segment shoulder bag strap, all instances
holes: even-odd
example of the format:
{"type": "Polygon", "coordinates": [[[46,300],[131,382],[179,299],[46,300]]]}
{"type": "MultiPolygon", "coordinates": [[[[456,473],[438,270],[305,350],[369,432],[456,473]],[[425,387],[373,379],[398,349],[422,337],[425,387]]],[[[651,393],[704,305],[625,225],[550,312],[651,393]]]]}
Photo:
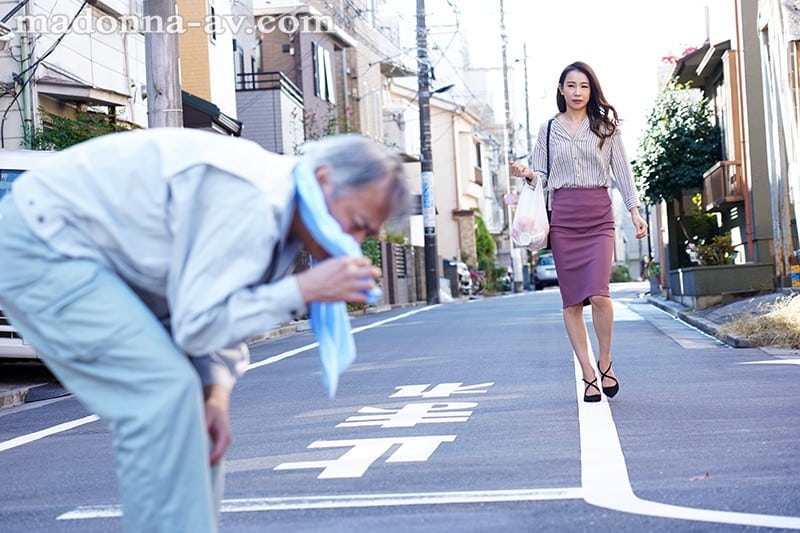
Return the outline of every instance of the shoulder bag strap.
{"type": "MultiPolygon", "coordinates": [[[[547,128],[546,143],[547,176],[549,180],[550,168],[550,138],[552,123],[554,119],[552,117],[548,122],[547,128]]],[[[546,198],[546,206],[548,213],[548,219],[550,218],[550,214],[552,207],[552,194],[548,187],[546,198]]],[[[547,246],[549,247],[549,237],[547,246]]]]}
{"type": "Polygon", "coordinates": [[[552,123],[554,119],[551,118],[548,122],[546,140],[547,170],[547,176],[549,179],[550,167],[550,136],[552,123]]]}

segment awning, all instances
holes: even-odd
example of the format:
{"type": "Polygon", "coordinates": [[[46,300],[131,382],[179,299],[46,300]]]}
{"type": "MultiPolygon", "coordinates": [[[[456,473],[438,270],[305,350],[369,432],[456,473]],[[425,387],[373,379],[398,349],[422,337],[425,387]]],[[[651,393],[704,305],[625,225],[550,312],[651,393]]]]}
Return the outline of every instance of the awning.
{"type": "Polygon", "coordinates": [[[218,106],[208,101],[182,90],[182,103],[184,127],[211,130],[225,135],[240,136],[243,123],[221,112],[218,106]]]}
{"type": "Polygon", "coordinates": [[[126,106],[130,100],[130,95],[107,89],[95,87],[62,69],[44,62],[42,66],[45,74],[36,79],[37,92],[51,97],[59,101],[69,103],[108,106],[126,106]]]}

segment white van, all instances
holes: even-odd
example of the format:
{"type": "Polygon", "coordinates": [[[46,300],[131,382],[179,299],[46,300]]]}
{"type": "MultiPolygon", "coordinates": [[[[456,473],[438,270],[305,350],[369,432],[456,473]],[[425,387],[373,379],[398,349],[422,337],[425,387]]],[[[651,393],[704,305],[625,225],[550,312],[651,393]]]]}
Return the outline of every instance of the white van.
{"type": "MultiPolygon", "coordinates": [[[[0,149],[0,199],[11,189],[12,182],[26,171],[53,154],[53,152],[24,150],[16,150],[0,149]]],[[[23,339],[8,321],[0,308],[0,359],[37,359],[38,355],[35,349],[23,339]]]]}

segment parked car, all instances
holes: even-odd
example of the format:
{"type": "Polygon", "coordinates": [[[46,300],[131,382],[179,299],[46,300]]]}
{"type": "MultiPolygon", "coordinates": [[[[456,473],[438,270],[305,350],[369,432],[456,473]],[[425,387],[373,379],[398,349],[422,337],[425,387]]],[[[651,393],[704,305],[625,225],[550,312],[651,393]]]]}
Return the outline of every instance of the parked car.
{"type": "Polygon", "coordinates": [[[8,321],[1,308],[0,310],[0,360],[5,359],[38,359],[39,355],[35,348],[26,342],[12,325],[8,321]]]}
{"type": "MultiPolygon", "coordinates": [[[[11,189],[12,182],[24,172],[50,156],[53,152],[23,150],[15,150],[1,149],[0,154],[0,199],[11,189]]],[[[22,338],[17,331],[8,321],[0,308],[0,359],[38,359],[38,354],[35,349],[22,338]]],[[[4,274],[0,268],[0,276],[4,274]]]]}
{"type": "Polygon", "coordinates": [[[538,257],[532,273],[532,282],[535,290],[542,290],[545,286],[554,285],[558,285],[558,280],[556,268],[552,254],[543,254],[538,257]]]}

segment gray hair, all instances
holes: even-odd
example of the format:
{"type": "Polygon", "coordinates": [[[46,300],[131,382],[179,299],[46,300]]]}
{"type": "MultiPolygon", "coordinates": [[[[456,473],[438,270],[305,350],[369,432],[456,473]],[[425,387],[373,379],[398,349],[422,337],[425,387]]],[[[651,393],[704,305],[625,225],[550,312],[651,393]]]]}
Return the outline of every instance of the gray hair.
{"type": "Polygon", "coordinates": [[[313,171],[326,166],[330,172],[331,180],[335,187],[336,194],[346,194],[347,189],[355,188],[389,177],[393,178],[389,193],[390,219],[396,219],[405,215],[410,211],[410,194],[407,187],[402,158],[388,147],[359,134],[339,134],[304,143],[301,148],[301,156],[313,171]]]}

